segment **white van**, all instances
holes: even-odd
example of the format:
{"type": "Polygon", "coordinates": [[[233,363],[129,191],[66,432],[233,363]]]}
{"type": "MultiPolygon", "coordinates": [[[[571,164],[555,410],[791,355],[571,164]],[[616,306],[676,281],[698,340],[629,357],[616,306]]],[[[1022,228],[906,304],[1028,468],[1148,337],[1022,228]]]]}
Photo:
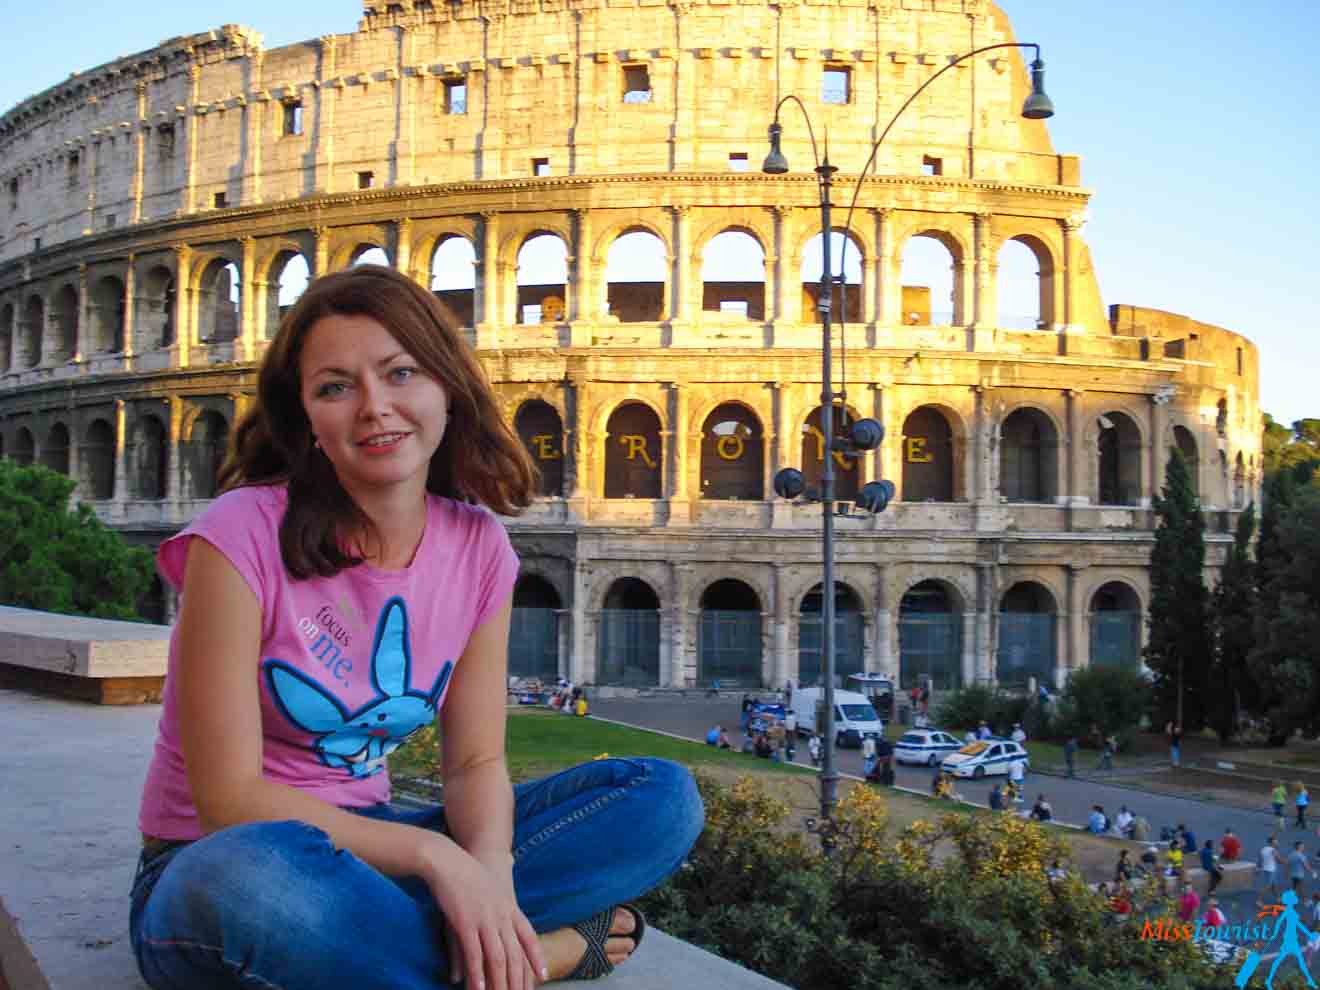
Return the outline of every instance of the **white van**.
{"type": "MultiPolygon", "coordinates": [[[[834,727],[837,747],[861,748],[863,739],[869,736],[880,740],[883,735],[883,724],[869,700],[860,693],[844,690],[834,690],[834,727]]],[[[799,734],[818,732],[818,718],[823,719],[824,687],[808,687],[795,689],[792,695],[792,707],[798,719],[799,734]]]]}

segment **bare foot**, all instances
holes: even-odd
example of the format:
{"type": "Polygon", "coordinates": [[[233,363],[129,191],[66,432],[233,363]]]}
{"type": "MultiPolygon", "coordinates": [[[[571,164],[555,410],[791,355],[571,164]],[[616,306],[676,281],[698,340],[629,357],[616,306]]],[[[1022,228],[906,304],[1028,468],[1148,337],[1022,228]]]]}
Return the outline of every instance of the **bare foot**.
{"type": "MultiPolygon", "coordinates": [[[[563,979],[574,969],[586,950],[586,940],[570,926],[540,936],[551,981],[563,979]]],[[[628,958],[636,946],[629,935],[635,930],[635,918],[626,910],[616,907],[610,931],[611,935],[606,941],[605,954],[611,964],[616,966],[628,958]]]]}

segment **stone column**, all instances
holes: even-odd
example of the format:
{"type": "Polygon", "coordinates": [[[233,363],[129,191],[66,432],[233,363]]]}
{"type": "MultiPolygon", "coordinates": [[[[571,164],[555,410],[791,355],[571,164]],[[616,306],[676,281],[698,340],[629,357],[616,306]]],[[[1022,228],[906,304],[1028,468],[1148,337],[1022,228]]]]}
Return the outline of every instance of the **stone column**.
{"type": "Polygon", "coordinates": [[[961,655],[962,681],[964,686],[970,685],[977,682],[978,670],[977,637],[977,611],[966,610],[962,614],[961,619],[962,657],[961,655]]]}
{"type": "MultiPolygon", "coordinates": [[[[973,319],[974,303],[974,263],[965,258],[954,263],[953,270],[954,277],[952,326],[969,327],[968,336],[970,340],[974,335],[973,319]]],[[[972,349],[970,341],[967,349],[972,349]]]]}
{"type": "MultiPolygon", "coordinates": [[[[71,358],[74,363],[86,361],[89,339],[88,321],[90,300],[87,263],[81,262],[78,266],[78,302],[77,325],[71,358]]],[[[16,331],[13,340],[14,359],[12,364],[17,367],[18,336],[16,331]]]]}
{"type": "Polygon", "coordinates": [[[190,285],[190,248],[186,245],[181,245],[174,248],[174,272],[175,292],[173,320],[175,341],[173,346],[176,353],[176,366],[182,368],[190,365],[192,330],[190,318],[192,293],[190,285]]]}
{"type": "MultiPolygon", "coordinates": [[[[861,480],[864,483],[884,479],[884,459],[883,455],[885,446],[883,442],[873,451],[868,459],[862,458],[863,476],[861,480]]],[[[868,386],[872,394],[872,416],[887,432],[889,427],[885,425],[884,411],[884,383],[872,383],[868,386]]]]}
{"type": "Polygon", "coordinates": [[[1068,645],[1067,653],[1056,667],[1056,689],[1061,689],[1066,680],[1069,671],[1089,664],[1087,641],[1089,626],[1088,603],[1083,600],[1082,577],[1086,565],[1071,561],[1067,566],[1067,610],[1063,618],[1066,624],[1068,645]]]}
{"type": "Polygon", "coordinates": [[[313,90],[315,94],[316,119],[314,125],[314,135],[309,143],[313,161],[313,187],[316,192],[332,192],[334,187],[333,172],[335,162],[334,139],[336,103],[342,90],[342,83],[338,80],[336,41],[336,36],[330,35],[319,38],[320,56],[317,72],[317,84],[313,90]]]}
{"type": "MultiPolygon", "coordinates": [[[[409,218],[402,218],[394,223],[392,231],[395,242],[395,254],[394,266],[396,270],[417,281],[415,274],[412,270],[412,235],[413,221],[409,218]]],[[[429,288],[429,282],[426,287],[429,288]]]]}
{"type": "Polygon", "coordinates": [[[188,91],[187,106],[193,109],[192,117],[187,117],[183,189],[182,200],[182,209],[184,213],[192,213],[197,209],[196,198],[196,184],[199,132],[199,122],[202,115],[200,106],[200,81],[201,69],[199,65],[193,63],[188,69],[188,91]]]}
{"type": "Polygon", "coordinates": [[[574,569],[572,625],[572,649],[569,661],[569,679],[576,684],[584,683],[587,679],[587,673],[596,666],[587,655],[588,643],[587,624],[590,619],[588,610],[589,588],[588,564],[582,560],[577,560],[574,569]]]}
{"type": "Polygon", "coordinates": [[[888,676],[893,679],[897,688],[898,673],[892,638],[893,630],[892,612],[889,599],[889,565],[885,563],[873,564],[876,609],[874,627],[873,671],[888,676]]]}
{"type": "Polygon", "coordinates": [[[1062,221],[1063,259],[1063,273],[1055,295],[1065,334],[1075,332],[1081,328],[1074,328],[1075,315],[1074,308],[1074,281],[1076,273],[1076,245],[1083,222],[1076,218],[1068,218],[1062,221]]]}
{"type": "Polygon", "coordinates": [[[124,399],[115,399],[115,451],[113,500],[116,504],[114,511],[116,515],[122,515],[123,504],[131,495],[128,484],[127,444],[126,440],[127,426],[127,405],[124,399]]]}
{"type": "MultiPolygon", "coordinates": [[[[1089,471],[1089,451],[1086,439],[1086,427],[1084,415],[1085,391],[1073,389],[1066,392],[1067,410],[1067,431],[1065,455],[1067,459],[1066,481],[1068,493],[1063,501],[1070,509],[1090,504],[1089,471]]],[[[1076,528],[1076,513],[1070,510],[1068,524],[1070,530],[1076,528]]]]}
{"type": "Polygon", "coordinates": [[[574,240],[568,260],[570,266],[567,290],[566,309],[571,346],[589,346],[591,342],[591,329],[599,318],[600,308],[595,289],[594,259],[592,255],[592,215],[589,209],[576,209],[572,211],[574,240]]]}
{"type": "Polygon", "coordinates": [[[1144,507],[1152,506],[1154,497],[1159,494],[1164,483],[1168,452],[1165,434],[1167,426],[1167,410],[1164,402],[1152,396],[1150,400],[1150,413],[1149,417],[1150,441],[1148,445],[1149,467],[1149,489],[1139,503],[1144,507]]]}
{"type": "Polygon", "coordinates": [[[328,273],[330,262],[330,241],[329,228],[325,226],[317,226],[312,228],[313,240],[313,248],[312,257],[307,259],[309,266],[311,279],[328,273]]]}
{"type": "Polygon", "coordinates": [[[127,255],[124,282],[125,289],[122,331],[122,346],[121,351],[127,367],[131,367],[131,360],[135,353],[136,283],[135,256],[132,252],[127,255]]]}
{"type": "Polygon", "coordinates": [[[493,211],[481,211],[481,234],[475,295],[476,323],[474,330],[478,348],[494,348],[498,342],[498,329],[506,318],[501,306],[503,293],[498,258],[498,239],[499,215],[493,211]]]}
{"type": "Polygon", "coordinates": [[[171,519],[177,518],[178,504],[184,493],[184,478],[183,453],[185,446],[183,434],[183,423],[185,408],[183,399],[177,395],[171,395],[167,400],[169,415],[168,429],[169,457],[166,484],[167,513],[171,519]]]}
{"type": "MultiPolygon", "coordinates": [[[[417,86],[410,85],[413,43],[416,32],[405,24],[398,24],[396,28],[398,44],[396,77],[393,81],[395,96],[395,111],[396,129],[393,152],[393,161],[388,183],[393,186],[411,184],[413,180],[415,120],[421,93],[420,79],[417,86]]],[[[409,269],[401,263],[397,263],[398,269],[406,273],[409,269]]]]}
{"type": "MultiPolygon", "coordinates": [[[[775,333],[777,338],[782,324],[806,322],[806,314],[802,313],[798,302],[801,294],[794,294],[789,277],[794,267],[789,253],[794,229],[792,209],[784,204],[770,207],[773,216],[774,238],[772,275],[773,279],[773,308],[767,306],[768,316],[775,322],[775,333]]],[[[766,261],[769,266],[772,258],[768,254],[766,261]]]]}
{"type": "Polygon", "coordinates": [[[683,383],[670,383],[669,420],[670,429],[662,432],[662,437],[667,437],[670,451],[666,451],[666,462],[670,469],[665,488],[668,499],[668,526],[689,526],[691,522],[691,510],[688,456],[689,431],[688,426],[688,389],[683,383]]]}
{"type": "Polygon", "coordinates": [[[692,265],[690,238],[691,209],[684,205],[670,206],[672,214],[672,252],[674,261],[671,267],[670,304],[670,319],[671,327],[685,326],[693,320],[691,275],[692,265]]]}
{"type": "Polygon", "coordinates": [[[567,458],[565,484],[566,496],[566,513],[569,520],[585,521],[589,504],[591,480],[588,476],[588,443],[589,425],[588,386],[584,380],[570,377],[564,381],[566,411],[568,420],[565,424],[565,436],[564,445],[567,458]]]}
{"type": "MultiPolygon", "coordinates": [[[[901,259],[896,257],[894,249],[893,210],[888,208],[873,210],[876,220],[876,235],[878,247],[876,298],[877,311],[876,322],[884,327],[902,324],[901,307],[901,259]]],[[[877,333],[877,346],[886,346],[882,341],[890,335],[877,333]]]]}
{"type": "Polygon", "coordinates": [[[251,100],[245,95],[239,95],[244,130],[239,199],[242,205],[253,205],[262,202],[262,168],[263,162],[265,109],[268,104],[266,99],[256,97],[264,88],[263,73],[264,51],[256,50],[246,61],[247,78],[245,82],[246,92],[252,94],[251,100]]]}
{"type": "MultiPolygon", "coordinates": [[[[793,429],[794,415],[791,384],[777,381],[771,383],[773,427],[775,440],[774,463],[770,469],[771,479],[776,471],[787,467],[798,467],[796,443],[798,435],[793,429]]],[[[771,528],[786,528],[791,526],[793,517],[793,505],[774,494],[772,484],[767,487],[767,497],[771,499],[770,508],[771,528]]]]}
{"type": "Polygon", "coordinates": [[[994,346],[994,333],[997,323],[997,287],[992,273],[995,266],[994,246],[991,234],[991,213],[975,213],[973,217],[975,245],[974,277],[973,350],[991,350],[994,346]]]}
{"type": "Polygon", "coordinates": [[[771,687],[781,686],[791,677],[796,684],[799,679],[798,663],[792,654],[790,634],[792,617],[788,585],[787,566],[776,561],[773,565],[774,583],[774,614],[772,619],[773,637],[773,653],[771,669],[771,687]]]}
{"type": "Polygon", "coordinates": [[[146,138],[151,125],[147,122],[146,84],[143,80],[135,83],[136,105],[136,125],[134,129],[134,167],[130,195],[131,193],[130,223],[136,224],[142,221],[142,204],[146,138]]]}
{"type": "Polygon", "coordinates": [[[977,563],[977,603],[976,628],[977,682],[990,683],[997,679],[995,649],[994,627],[998,584],[998,566],[989,562],[977,563]]]}
{"type": "Polygon", "coordinates": [[[687,687],[688,658],[687,647],[691,626],[688,599],[691,589],[693,567],[689,564],[674,561],[671,565],[672,575],[673,599],[671,603],[670,641],[669,645],[670,665],[667,671],[662,672],[662,685],[677,688],[687,687]]]}
{"type": "Polygon", "coordinates": [[[255,302],[255,238],[251,236],[240,237],[242,250],[240,284],[240,326],[237,353],[239,360],[252,362],[256,356],[256,338],[257,328],[255,314],[256,309],[255,302]]]}

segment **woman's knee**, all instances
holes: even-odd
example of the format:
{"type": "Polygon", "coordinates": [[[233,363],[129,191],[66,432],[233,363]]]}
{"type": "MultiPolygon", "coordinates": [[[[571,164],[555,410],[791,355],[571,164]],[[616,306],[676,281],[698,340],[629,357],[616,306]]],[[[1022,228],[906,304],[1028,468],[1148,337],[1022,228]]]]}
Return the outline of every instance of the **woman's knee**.
{"type": "Polygon", "coordinates": [[[685,855],[699,836],[704,826],[704,805],[696,783],[690,771],[682,765],[672,761],[656,758],[644,758],[646,773],[645,793],[647,802],[653,810],[652,819],[663,826],[657,830],[656,840],[669,842],[675,847],[681,847],[681,855],[685,855]]]}

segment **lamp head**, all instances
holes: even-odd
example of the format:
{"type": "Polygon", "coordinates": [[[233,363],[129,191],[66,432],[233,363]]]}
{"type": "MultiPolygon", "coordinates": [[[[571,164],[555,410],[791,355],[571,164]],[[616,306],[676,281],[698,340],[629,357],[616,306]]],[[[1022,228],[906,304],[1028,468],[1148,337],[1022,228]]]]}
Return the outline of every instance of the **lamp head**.
{"type": "Polygon", "coordinates": [[[777,472],[773,480],[773,487],[776,493],[781,497],[789,499],[794,499],[803,494],[805,487],[804,477],[798,469],[786,468],[777,472]]]}
{"type": "Polygon", "coordinates": [[[789,165],[781,150],[781,141],[782,127],[777,120],[769,126],[769,133],[771,148],[762,165],[762,171],[767,174],[786,174],[789,170],[789,165]]]}
{"type": "Polygon", "coordinates": [[[1021,114],[1026,119],[1046,119],[1054,116],[1054,108],[1052,102],[1045,92],[1044,87],[1044,63],[1039,57],[1031,62],[1032,92],[1024,103],[1021,114]]]}

